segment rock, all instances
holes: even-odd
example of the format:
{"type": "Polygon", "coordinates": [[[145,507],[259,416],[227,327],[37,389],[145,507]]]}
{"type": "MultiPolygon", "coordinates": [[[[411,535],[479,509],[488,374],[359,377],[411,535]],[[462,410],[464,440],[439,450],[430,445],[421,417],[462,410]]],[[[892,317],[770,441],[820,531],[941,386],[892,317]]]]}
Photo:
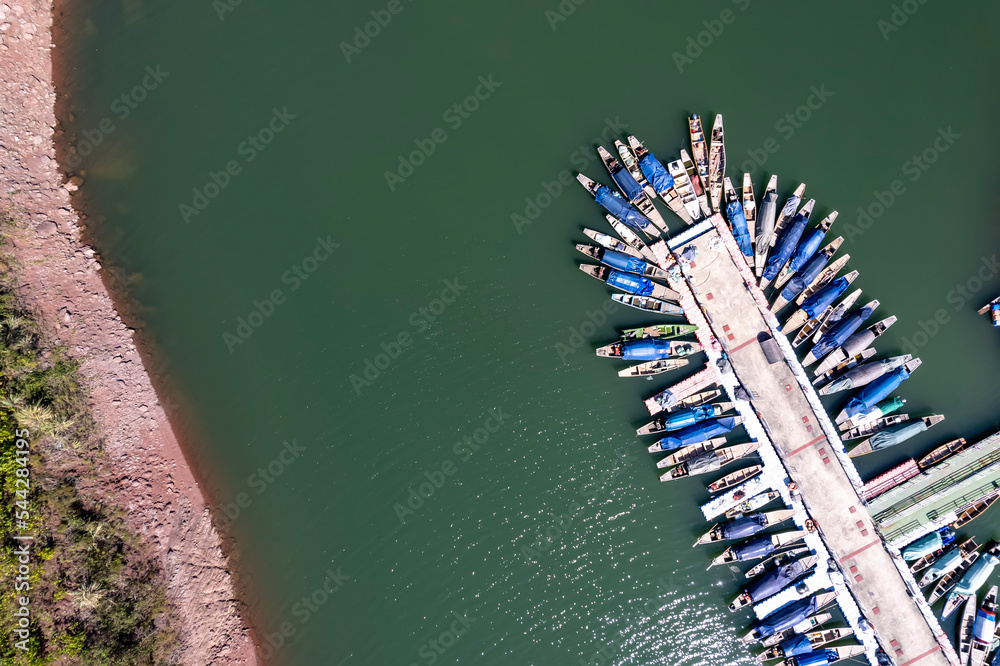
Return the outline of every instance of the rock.
{"type": "Polygon", "coordinates": [[[58,228],[55,222],[50,220],[46,220],[36,225],[35,229],[37,234],[41,237],[47,237],[56,232],[58,228]]]}
{"type": "Polygon", "coordinates": [[[59,313],[60,317],[64,324],[68,325],[71,320],[71,313],[66,307],[60,309],[59,313]]]}

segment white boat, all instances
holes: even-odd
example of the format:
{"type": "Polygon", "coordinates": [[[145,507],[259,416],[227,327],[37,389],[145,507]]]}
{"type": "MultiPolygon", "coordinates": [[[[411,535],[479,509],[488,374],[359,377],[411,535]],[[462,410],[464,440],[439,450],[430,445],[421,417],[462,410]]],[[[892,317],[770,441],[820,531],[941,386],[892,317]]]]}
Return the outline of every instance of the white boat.
{"type": "Polygon", "coordinates": [[[709,170],[708,145],[706,141],[701,120],[697,114],[693,114],[689,119],[689,132],[691,140],[693,159],[703,191],[704,198],[699,198],[699,202],[702,206],[702,211],[706,216],[711,214],[707,196],[703,189],[708,187],[709,170]]]}
{"type": "Polygon", "coordinates": [[[638,252],[643,259],[653,264],[658,264],[657,258],[648,247],[633,230],[612,215],[606,213],[606,218],[616,233],[623,242],[638,252]]]}
{"type": "Polygon", "coordinates": [[[641,253],[625,244],[620,240],[609,235],[591,229],[585,228],[582,232],[603,247],[609,249],[625,253],[637,258],[646,259],[641,253]]]}
{"type": "Polygon", "coordinates": [[[798,211],[798,205],[801,201],[806,187],[806,183],[800,183],[793,193],[786,201],[778,216],[770,243],[771,247],[774,247],[780,235],[788,221],[792,219],[798,211]]]}
{"type": "Polygon", "coordinates": [[[674,304],[650,297],[640,296],[632,294],[613,294],[612,299],[617,302],[643,311],[664,315],[675,316],[683,316],[683,308],[674,304]]]}
{"type": "Polygon", "coordinates": [[[962,666],[969,666],[972,638],[973,629],[976,618],[976,594],[971,594],[965,600],[965,605],[957,627],[958,656],[962,666]]]}
{"type": "Polygon", "coordinates": [[[618,377],[646,377],[683,367],[689,363],[689,359],[660,359],[642,363],[623,369],[618,372],[618,377]]]}
{"type": "Polygon", "coordinates": [[[692,220],[696,221],[702,218],[700,207],[685,168],[680,160],[675,160],[665,165],[668,171],[674,180],[674,188],[679,195],[688,214],[692,220]]]}
{"type": "Polygon", "coordinates": [[[617,139],[614,143],[623,165],[633,177],[644,189],[651,198],[656,196],[655,191],[646,179],[639,166],[638,160],[631,148],[617,139]]]}
{"type": "Polygon", "coordinates": [[[714,211],[719,212],[721,208],[726,167],[726,158],[724,140],[723,118],[721,114],[717,114],[713,126],[709,151],[709,180],[708,187],[711,204],[714,211]]]}
{"type": "Polygon", "coordinates": [[[776,491],[767,491],[749,498],[725,512],[726,518],[733,518],[740,514],[751,512],[764,507],[771,502],[780,498],[780,493],[776,491]]]}
{"type": "Polygon", "coordinates": [[[769,251],[773,244],[774,229],[777,212],[777,195],[776,191],[777,175],[772,175],[765,190],[757,216],[754,245],[755,249],[754,257],[755,273],[758,279],[761,277],[769,251]]]}
{"type": "Polygon", "coordinates": [[[680,159],[685,169],[692,186],[692,189],[699,203],[703,216],[707,217],[711,215],[707,194],[704,190],[701,180],[693,162],[686,150],[682,149],[680,152],[680,159]]]}
{"type": "MultiPolygon", "coordinates": [[[[742,187],[742,204],[745,218],[747,222],[751,244],[755,242],[757,212],[751,177],[750,173],[744,173],[742,187]]],[[[749,259],[753,262],[753,256],[749,259]]]]}

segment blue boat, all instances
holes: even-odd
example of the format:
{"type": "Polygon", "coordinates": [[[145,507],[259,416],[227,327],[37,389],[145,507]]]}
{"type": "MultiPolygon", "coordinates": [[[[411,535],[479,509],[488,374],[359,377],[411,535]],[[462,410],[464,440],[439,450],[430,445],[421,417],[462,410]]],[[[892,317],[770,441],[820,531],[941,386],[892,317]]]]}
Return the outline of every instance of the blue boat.
{"type": "Polygon", "coordinates": [[[646,194],[645,190],[620,161],[602,146],[598,146],[598,155],[608,170],[612,178],[626,199],[659,228],[666,230],[664,221],[646,194]]]}
{"type": "Polygon", "coordinates": [[[582,174],[578,174],[577,179],[592,195],[599,204],[612,215],[630,227],[651,236],[659,237],[661,233],[639,210],[620,195],[605,186],[590,179],[582,174]]]}
{"type": "Polygon", "coordinates": [[[818,225],[804,234],[789,259],[788,263],[782,271],[775,282],[775,287],[780,288],[800,269],[814,256],[819,249],[826,234],[838,215],[837,211],[833,211],[818,225]]]}
{"type": "Polygon", "coordinates": [[[662,439],[648,449],[650,453],[669,451],[705,441],[711,438],[726,434],[743,422],[743,417],[727,417],[704,421],[688,427],[662,439]]]}
{"type": "Polygon", "coordinates": [[[879,300],[873,300],[849,314],[829,330],[815,345],[803,361],[803,366],[807,367],[816,361],[824,357],[835,349],[841,346],[871,315],[879,305],[879,300]]]}
{"type": "Polygon", "coordinates": [[[878,378],[865,386],[848,400],[843,410],[838,415],[835,421],[839,424],[870,411],[875,405],[887,397],[921,364],[921,360],[917,358],[912,360],[903,366],[878,378]]]}
{"type": "Polygon", "coordinates": [[[761,288],[765,288],[776,277],[787,262],[798,245],[808,223],[809,217],[815,204],[815,200],[811,200],[803,206],[801,211],[794,216],[782,231],[772,252],[765,266],[761,283],[761,288]]]}
{"type": "Polygon", "coordinates": [[[730,180],[727,176],[724,181],[725,213],[731,227],[736,243],[744,257],[751,261],[754,254],[754,249],[750,239],[749,229],[742,202],[730,180]]]}
{"type": "Polygon", "coordinates": [[[821,252],[811,258],[791,279],[782,290],[772,309],[773,312],[778,312],[788,303],[794,300],[805,288],[813,283],[821,274],[832,256],[836,253],[843,241],[843,237],[838,237],[824,248],[821,252]]]}
{"type": "Polygon", "coordinates": [[[576,244],[576,250],[616,270],[640,275],[646,277],[666,280],[670,277],[667,272],[652,264],[626,253],[586,244],[576,244]]]}
{"type": "Polygon", "coordinates": [[[600,266],[588,264],[580,264],[580,269],[587,274],[622,291],[639,296],[650,296],[660,300],[677,301],[679,294],[675,291],[652,281],[645,277],[631,273],[623,272],[607,266],[600,266]]]}

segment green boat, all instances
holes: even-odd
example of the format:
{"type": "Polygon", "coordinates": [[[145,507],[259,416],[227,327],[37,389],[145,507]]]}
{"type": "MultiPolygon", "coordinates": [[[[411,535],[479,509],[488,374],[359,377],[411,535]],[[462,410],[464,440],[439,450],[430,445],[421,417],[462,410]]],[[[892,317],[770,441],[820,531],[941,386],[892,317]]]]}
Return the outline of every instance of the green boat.
{"type": "Polygon", "coordinates": [[[691,334],[695,332],[699,328],[695,325],[685,324],[659,324],[638,328],[622,330],[622,341],[636,340],[654,338],[668,339],[691,334]]]}

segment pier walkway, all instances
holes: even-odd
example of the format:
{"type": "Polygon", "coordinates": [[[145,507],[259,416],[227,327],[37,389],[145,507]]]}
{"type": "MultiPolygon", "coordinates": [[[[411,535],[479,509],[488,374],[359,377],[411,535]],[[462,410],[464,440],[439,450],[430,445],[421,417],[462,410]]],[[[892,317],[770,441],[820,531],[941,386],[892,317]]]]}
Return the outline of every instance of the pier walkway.
{"type": "MultiPolygon", "coordinates": [[[[899,666],[943,666],[958,663],[957,657],[919,592],[914,596],[897,563],[886,549],[857,493],[862,483],[807,377],[786,338],[777,331],[778,325],[721,215],[715,215],[710,222],[699,225],[700,235],[689,229],[685,237],[670,242],[672,250],[687,244],[698,247],[698,259],[682,268],[700,311],[684,302],[686,312],[701,325],[706,321],[728,355],[735,375],[728,373],[729,383],[737,381],[754,396],[750,404],[740,400],[737,405],[756,431],[762,423],[764,433],[751,433],[757,440],[761,435],[771,442],[791,480],[797,484],[796,503],[801,502],[820,529],[826,547],[840,564],[850,591],[883,646],[899,666]],[[758,339],[773,335],[785,357],[783,362],[767,363],[758,339]]],[[[659,259],[667,251],[664,243],[652,247],[659,259]]],[[[652,413],[656,405],[653,398],[646,403],[652,413]]],[[[787,487],[777,487],[787,499],[787,487]]],[[[859,618],[846,618],[854,626],[859,618]]],[[[719,355],[709,353],[710,363],[719,355]]],[[[783,315],[794,311],[793,303],[783,315]]]]}

